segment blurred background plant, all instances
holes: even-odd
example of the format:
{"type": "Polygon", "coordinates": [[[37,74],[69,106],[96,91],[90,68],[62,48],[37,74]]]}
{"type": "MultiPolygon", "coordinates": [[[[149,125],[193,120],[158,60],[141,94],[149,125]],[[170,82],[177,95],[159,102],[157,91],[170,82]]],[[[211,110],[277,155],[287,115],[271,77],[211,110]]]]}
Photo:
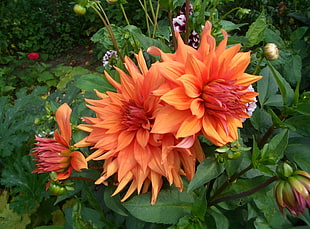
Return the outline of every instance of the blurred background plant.
{"type": "MultiPolygon", "coordinates": [[[[184,12],[184,0],[89,1],[85,0],[72,1],[58,0],[2,0],[0,10],[0,165],[1,170],[0,225],[4,228],[34,228],[38,229],[81,228],[205,228],[297,228],[301,229],[310,227],[310,217],[308,209],[297,217],[285,209],[283,217],[273,196],[273,182],[278,173],[277,164],[281,166],[289,161],[293,169],[310,171],[310,96],[309,92],[310,60],[310,8],[308,0],[278,1],[258,0],[254,1],[224,0],[191,0],[192,12],[184,12]],[[102,71],[106,70],[117,80],[118,76],[112,65],[124,69],[121,57],[130,56],[142,49],[149,67],[157,58],[146,53],[147,47],[156,46],[167,52],[174,52],[175,44],[172,31],[178,26],[185,26],[181,36],[189,41],[192,30],[196,32],[195,43],[199,42],[199,35],[206,20],[210,20],[213,25],[212,34],[219,42],[223,37],[220,30],[225,29],[229,34],[229,45],[242,43],[242,51],[251,50],[251,63],[246,72],[264,76],[254,86],[259,93],[257,107],[251,118],[245,122],[238,141],[217,149],[205,138],[200,138],[208,158],[198,165],[195,178],[190,182],[184,181],[185,189],[182,193],[166,184],[160,194],[155,206],[149,206],[150,193],[135,196],[122,204],[120,195],[111,197],[115,187],[96,185],[86,179],[96,180],[102,170],[100,162],[92,164],[92,169],[74,174],[69,183],[54,183],[52,192],[45,191],[45,185],[49,178],[48,174],[33,174],[35,163],[29,155],[33,146],[35,135],[50,137],[55,129],[55,112],[60,105],[67,102],[73,110],[71,121],[73,128],[80,123],[80,117],[94,115],[85,106],[84,98],[96,98],[93,88],[101,92],[115,90],[103,76],[102,71]],[[277,45],[279,58],[273,56],[276,52],[270,48],[270,43],[277,45]],[[34,52],[40,54],[38,59],[29,59],[27,55],[34,52]],[[82,8],[78,15],[73,9],[76,3],[82,8]],[[68,54],[71,48],[84,47],[77,52],[68,54]],[[263,48],[267,45],[267,55],[265,59],[263,48]],[[77,56],[84,56],[83,61],[79,61],[77,56]],[[260,192],[247,192],[260,188],[260,192]],[[106,27],[99,18],[105,19],[106,27]],[[119,49],[117,55],[115,43],[119,49]],[[53,61],[61,56],[60,61],[53,61]],[[111,31],[115,40],[111,39],[111,31]]],[[[74,129],[72,141],[76,142],[83,138],[84,134],[74,129]]],[[[276,184],[276,194],[281,195],[282,189],[276,184]]],[[[91,149],[83,148],[83,154],[91,154],[91,149]]]]}

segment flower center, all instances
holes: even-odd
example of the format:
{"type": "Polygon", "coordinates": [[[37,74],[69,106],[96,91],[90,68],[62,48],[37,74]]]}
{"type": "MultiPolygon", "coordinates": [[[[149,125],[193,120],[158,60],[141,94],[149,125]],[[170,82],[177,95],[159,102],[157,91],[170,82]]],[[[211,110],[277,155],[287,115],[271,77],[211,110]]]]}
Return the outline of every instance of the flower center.
{"type": "Polygon", "coordinates": [[[202,96],[203,101],[204,99],[205,108],[209,114],[217,116],[228,115],[238,119],[245,112],[246,106],[241,100],[242,95],[246,92],[242,92],[247,88],[240,85],[235,85],[233,81],[229,81],[217,80],[218,81],[213,81],[207,84],[203,87],[202,96]]]}
{"type": "Polygon", "coordinates": [[[130,101],[124,101],[123,111],[122,124],[126,130],[131,131],[135,131],[141,128],[145,129],[150,130],[151,126],[150,121],[151,115],[146,112],[143,107],[132,100],[128,100],[130,101]]]}

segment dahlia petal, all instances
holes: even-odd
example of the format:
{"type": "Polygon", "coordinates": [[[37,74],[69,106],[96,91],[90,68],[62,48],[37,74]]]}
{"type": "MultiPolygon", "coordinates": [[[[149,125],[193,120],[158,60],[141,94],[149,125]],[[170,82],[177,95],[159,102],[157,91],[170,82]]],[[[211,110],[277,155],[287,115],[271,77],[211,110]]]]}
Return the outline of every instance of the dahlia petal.
{"type": "Polygon", "coordinates": [[[116,173],[117,173],[119,167],[116,159],[112,158],[109,158],[105,160],[104,165],[104,172],[106,176],[106,179],[115,174],[116,173]]]}
{"type": "Polygon", "coordinates": [[[137,183],[135,179],[132,181],[132,182],[125,195],[121,200],[121,202],[123,202],[127,200],[132,194],[133,192],[137,190],[137,183]]]}
{"type": "Polygon", "coordinates": [[[60,133],[66,143],[66,146],[70,146],[71,133],[70,116],[72,111],[70,107],[69,107],[67,103],[64,103],[58,108],[55,115],[56,117],[56,121],[60,130],[60,133]]]}
{"type": "Polygon", "coordinates": [[[136,136],[137,142],[139,143],[141,147],[145,147],[148,143],[150,134],[149,130],[146,130],[141,128],[137,131],[136,136]]]}
{"type": "Polygon", "coordinates": [[[184,87],[186,95],[191,98],[196,98],[200,96],[201,95],[202,87],[202,81],[201,81],[199,76],[191,74],[183,74],[179,79],[182,83],[184,87]]]}
{"type": "Polygon", "coordinates": [[[149,71],[147,67],[146,62],[144,58],[142,50],[140,50],[138,54],[135,55],[136,59],[137,59],[138,65],[143,75],[146,75],[148,72],[149,71]]]}
{"type": "Polygon", "coordinates": [[[212,142],[216,145],[219,146],[225,145],[227,143],[225,140],[224,142],[221,136],[220,136],[216,127],[216,120],[215,120],[209,116],[204,116],[202,120],[202,130],[205,136],[212,142]]]}
{"type": "Polygon", "coordinates": [[[205,105],[203,99],[199,98],[197,98],[193,100],[190,106],[190,109],[193,115],[197,116],[198,119],[202,118],[205,113],[205,105]]]}
{"type": "Polygon", "coordinates": [[[149,162],[151,159],[152,155],[149,149],[149,147],[146,147],[142,148],[139,144],[135,143],[134,146],[134,156],[135,160],[141,167],[143,172],[146,172],[147,167],[149,162]]]}
{"type": "Polygon", "coordinates": [[[195,135],[193,135],[182,139],[176,146],[174,146],[172,147],[178,148],[182,148],[186,149],[192,147],[195,141],[195,135]]]}
{"type": "Polygon", "coordinates": [[[177,131],[178,127],[190,114],[190,112],[185,112],[177,110],[171,106],[164,106],[157,115],[153,126],[151,132],[152,133],[162,134],[167,133],[173,133],[177,131]]]}
{"type": "Polygon", "coordinates": [[[105,150],[101,149],[99,149],[97,150],[91,154],[86,158],[86,161],[88,161],[96,159],[100,156],[105,153],[105,150]]]}
{"type": "Polygon", "coordinates": [[[247,86],[252,84],[261,79],[263,77],[261,76],[252,75],[245,73],[241,74],[237,79],[236,84],[241,85],[247,85],[247,86]]]}
{"type": "Polygon", "coordinates": [[[70,163],[74,170],[79,171],[80,173],[81,169],[87,169],[88,167],[87,162],[85,158],[82,154],[81,152],[75,151],[73,152],[71,152],[70,155],[71,158],[70,163]]]}
{"type": "Polygon", "coordinates": [[[118,186],[112,195],[113,196],[114,196],[124,189],[127,184],[133,179],[133,175],[132,172],[128,172],[125,176],[118,180],[120,180],[120,184],[119,182],[118,186]]]}
{"type": "Polygon", "coordinates": [[[161,97],[161,99],[170,105],[174,106],[176,109],[180,110],[184,110],[189,109],[190,105],[192,99],[187,96],[184,91],[184,88],[179,87],[171,90],[167,93],[161,97]]]}
{"type": "Polygon", "coordinates": [[[136,134],[135,132],[131,131],[123,131],[118,135],[117,148],[116,150],[119,151],[123,149],[132,143],[133,140],[136,134]]]}
{"type": "Polygon", "coordinates": [[[158,47],[152,46],[148,48],[147,51],[149,54],[157,56],[161,56],[162,61],[171,61],[175,60],[174,55],[169,53],[165,53],[160,49],[158,47]]]}
{"type": "Polygon", "coordinates": [[[57,131],[59,130],[55,130],[54,133],[54,137],[57,142],[62,145],[66,147],[67,148],[69,148],[70,144],[69,145],[66,139],[64,139],[64,137],[57,131]]]}
{"type": "Polygon", "coordinates": [[[132,147],[127,147],[127,148],[119,152],[117,159],[118,164],[119,166],[118,175],[118,179],[119,181],[123,179],[123,177],[127,174],[137,165],[137,161],[135,160],[134,153],[134,148],[132,147]]]}
{"type": "Polygon", "coordinates": [[[223,33],[224,38],[218,45],[216,49],[216,55],[219,56],[225,51],[227,43],[228,37],[227,32],[224,30],[222,30],[222,35],[223,33]]]}
{"type": "Polygon", "coordinates": [[[202,123],[200,118],[199,120],[196,116],[191,115],[191,116],[184,120],[179,129],[176,135],[177,138],[187,137],[193,135],[194,135],[200,131],[202,127],[202,123]]]}
{"type": "Polygon", "coordinates": [[[161,175],[158,174],[152,171],[151,172],[151,176],[150,180],[151,178],[152,190],[152,194],[151,205],[154,205],[157,199],[158,195],[159,192],[162,186],[163,180],[162,182],[161,175]]]}
{"type": "MultiPolygon", "coordinates": [[[[104,71],[105,76],[109,82],[117,91],[121,91],[121,87],[122,87],[120,83],[116,82],[108,73],[109,72],[104,71]]],[[[99,98],[103,98],[99,96],[98,95],[98,91],[96,90],[97,95],[99,98]]]]}

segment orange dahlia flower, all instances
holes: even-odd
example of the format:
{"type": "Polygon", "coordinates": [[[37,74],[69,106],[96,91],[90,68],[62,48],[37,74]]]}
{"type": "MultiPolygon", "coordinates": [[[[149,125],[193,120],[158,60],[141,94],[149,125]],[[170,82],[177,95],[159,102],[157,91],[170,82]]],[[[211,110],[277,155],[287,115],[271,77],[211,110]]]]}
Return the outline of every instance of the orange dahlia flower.
{"type": "Polygon", "coordinates": [[[122,199],[124,202],[135,190],[139,194],[147,191],[150,185],[152,188],[152,195],[151,204],[155,203],[163,182],[163,176],[167,179],[170,184],[173,184],[181,190],[183,189],[183,185],[181,175],[185,175],[189,180],[193,178],[195,170],[196,159],[203,160],[204,156],[198,140],[193,135],[186,138],[176,139],[172,133],[162,134],[156,134],[152,133],[153,124],[157,114],[157,110],[161,109],[160,99],[150,93],[159,87],[162,83],[164,79],[159,76],[157,68],[147,68],[142,52],[136,55],[139,68],[135,65],[133,61],[127,57],[125,59],[125,65],[129,75],[120,69],[116,68],[120,76],[120,83],[113,80],[108,73],[105,72],[106,77],[109,81],[118,91],[102,93],[96,91],[99,100],[92,100],[86,99],[88,105],[96,114],[96,118],[86,117],[83,118],[87,124],[82,124],[78,126],[79,129],[91,133],[74,146],[80,147],[91,146],[97,150],[86,159],[89,160],[104,160],[102,176],[96,182],[96,184],[107,183],[107,179],[114,175],[118,182],[118,186],[113,195],[118,193],[130,184],[126,194],[122,199]]]}
{"type": "Polygon", "coordinates": [[[159,49],[155,47],[149,48],[148,52],[154,55],[161,55],[162,62],[157,63],[161,75],[166,79],[166,83],[162,85],[159,89],[154,91],[154,95],[160,96],[160,99],[170,106],[163,106],[156,119],[151,133],[159,133],[176,132],[176,138],[182,138],[197,134],[202,132],[208,139],[216,145],[221,146],[238,138],[237,128],[242,126],[242,122],[243,118],[250,118],[246,111],[247,103],[255,101],[255,97],[258,93],[248,90],[249,86],[262,77],[244,73],[250,61],[250,52],[239,52],[240,44],[226,49],[227,39],[227,33],[223,31],[224,38],[216,48],[216,40],[211,34],[212,24],[207,21],[202,33],[200,46],[197,50],[183,43],[181,36],[176,32],[178,42],[178,46],[176,52],[172,54],[163,52],[159,49]]]}
{"type": "Polygon", "coordinates": [[[38,147],[35,147],[31,156],[36,157],[33,160],[38,162],[37,167],[32,173],[56,172],[57,176],[55,180],[63,180],[68,178],[74,170],[79,171],[82,169],[87,168],[87,163],[85,158],[80,152],[76,151],[71,151],[70,146],[71,134],[72,134],[70,122],[71,108],[66,104],[61,105],[56,112],[56,121],[58,125],[60,131],[55,130],[53,139],[37,137],[36,138],[37,143],[34,144],[38,147]]]}

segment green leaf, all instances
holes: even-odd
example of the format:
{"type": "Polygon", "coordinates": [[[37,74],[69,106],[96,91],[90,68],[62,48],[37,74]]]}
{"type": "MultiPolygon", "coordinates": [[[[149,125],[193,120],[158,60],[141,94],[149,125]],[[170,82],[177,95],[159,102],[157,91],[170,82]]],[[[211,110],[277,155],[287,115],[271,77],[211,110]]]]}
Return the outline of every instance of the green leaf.
{"type": "Polygon", "coordinates": [[[281,46],[285,45],[284,41],[283,40],[280,35],[280,33],[278,33],[268,28],[266,30],[264,41],[267,43],[275,43],[278,47],[281,46]]]}
{"type": "Polygon", "coordinates": [[[85,74],[87,75],[83,75],[77,78],[78,79],[74,82],[75,86],[83,90],[90,91],[94,91],[92,90],[96,89],[100,92],[113,91],[115,91],[115,89],[102,75],[96,74],[85,74]]]}
{"type": "Polygon", "coordinates": [[[115,187],[114,187],[110,185],[106,187],[104,191],[104,202],[108,208],[109,208],[115,212],[123,216],[128,216],[128,213],[127,213],[125,208],[124,207],[121,203],[121,200],[120,195],[118,195],[112,196],[113,192],[115,191],[115,187]]]}
{"type": "Polygon", "coordinates": [[[264,39],[265,33],[267,27],[266,18],[264,11],[262,11],[262,12],[258,18],[257,17],[256,21],[251,24],[248,31],[246,33],[246,37],[250,43],[251,44],[250,48],[251,47],[258,44],[264,39]]]}
{"type": "Polygon", "coordinates": [[[218,209],[215,207],[213,206],[207,210],[207,213],[211,215],[214,219],[216,224],[216,228],[219,229],[228,229],[229,227],[229,222],[225,215],[218,209]]]}
{"type": "Polygon", "coordinates": [[[270,69],[277,83],[281,93],[283,100],[283,104],[289,106],[293,103],[294,99],[294,92],[292,88],[291,88],[289,84],[281,75],[270,63],[271,62],[267,62],[268,66],[270,69]]]}
{"type": "Polygon", "coordinates": [[[288,131],[289,130],[285,129],[278,134],[273,137],[267,144],[265,144],[262,150],[261,161],[266,161],[264,162],[274,164],[277,163],[282,157],[283,159],[283,155],[288,143],[288,131]]]}
{"type": "Polygon", "coordinates": [[[288,145],[285,151],[285,155],[289,157],[291,159],[303,170],[308,171],[310,167],[310,153],[309,155],[310,149],[310,138],[304,137],[293,137],[295,138],[290,138],[289,141],[288,145]]]}
{"type": "Polygon", "coordinates": [[[36,227],[33,229],[65,229],[65,227],[59,226],[55,226],[52,225],[48,226],[42,226],[36,227]]]}
{"type": "Polygon", "coordinates": [[[155,204],[153,205],[150,204],[151,194],[147,193],[136,196],[129,200],[123,203],[124,207],[135,217],[143,221],[147,222],[169,224],[176,224],[180,218],[191,213],[192,206],[194,202],[194,195],[186,192],[180,192],[176,187],[169,187],[171,188],[161,190],[159,193],[158,198],[155,204]]]}
{"type": "Polygon", "coordinates": [[[262,107],[267,103],[269,99],[274,97],[276,94],[278,90],[278,88],[276,80],[275,80],[271,71],[270,68],[266,67],[262,69],[263,70],[259,73],[264,77],[262,79],[257,82],[257,92],[260,94],[258,95],[259,103],[260,103],[262,107]]]}
{"type": "Polygon", "coordinates": [[[294,127],[295,128],[295,132],[297,132],[297,133],[307,137],[310,136],[310,116],[308,115],[296,115],[286,120],[285,123],[289,125],[294,127]]]}
{"type": "Polygon", "coordinates": [[[290,38],[291,42],[293,42],[297,41],[302,40],[302,39],[306,33],[309,28],[310,27],[300,27],[298,28],[291,33],[290,38]]]}
{"type": "Polygon", "coordinates": [[[143,50],[147,50],[149,47],[154,46],[158,47],[159,48],[163,51],[166,52],[170,52],[170,48],[164,43],[159,40],[150,38],[144,35],[138,27],[131,25],[124,27],[125,30],[128,30],[133,37],[137,42],[139,42],[141,48],[142,46],[143,50]]]}
{"type": "Polygon", "coordinates": [[[283,75],[284,77],[291,85],[296,86],[299,81],[300,83],[301,78],[302,62],[302,58],[298,55],[292,55],[288,57],[288,58],[285,62],[284,66],[283,67],[283,75]]]}
{"type": "Polygon", "coordinates": [[[219,164],[215,159],[214,157],[208,157],[198,165],[196,173],[194,177],[190,183],[189,184],[188,188],[188,192],[193,190],[203,185],[213,179],[219,176],[224,170],[225,169],[223,165],[219,164]]]}

